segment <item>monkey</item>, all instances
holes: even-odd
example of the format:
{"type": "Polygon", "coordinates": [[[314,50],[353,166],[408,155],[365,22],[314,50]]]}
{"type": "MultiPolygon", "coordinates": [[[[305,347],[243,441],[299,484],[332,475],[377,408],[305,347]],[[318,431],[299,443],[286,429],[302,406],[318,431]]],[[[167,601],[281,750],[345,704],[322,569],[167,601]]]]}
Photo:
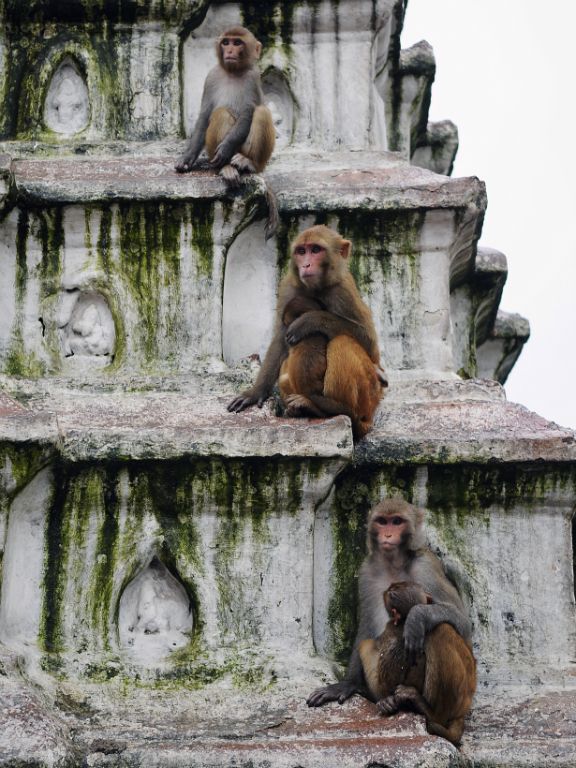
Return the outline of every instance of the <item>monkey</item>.
{"type": "MultiPolygon", "coordinates": [[[[350,355],[342,353],[342,342],[336,345],[330,354],[330,344],[339,337],[345,336],[355,341],[366,353],[383,387],[387,386],[385,375],[380,366],[380,355],[375,328],[370,310],[362,300],[348,266],[352,243],[325,225],[316,225],[306,230],[296,237],[291,246],[290,270],[280,283],[276,314],[276,322],[272,340],[254,385],[233,399],[228,405],[228,411],[239,412],[256,403],[260,408],[270,395],[279,375],[282,364],[288,358],[290,350],[309,337],[320,334],[328,341],[327,369],[330,373],[331,399],[338,399],[343,391],[357,385],[352,377],[357,376],[358,366],[348,362],[350,355]],[[283,321],[285,309],[296,297],[317,302],[321,308],[303,312],[286,327],[283,321]],[[333,356],[336,367],[331,370],[330,360],[333,356]]],[[[288,406],[294,408],[294,415],[304,415],[296,402],[288,406]]],[[[323,415],[334,415],[324,400],[323,415]]],[[[324,390],[328,386],[325,379],[324,390]]]]}
{"type": "MultiPolygon", "coordinates": [[[[278,382],[280,393],[285,406],[285,415],[291,417],[306,416],[321,417],[343,414],[351,417],[354,439],[358,440],[370,430],[375,412],[383,391],[382,383],[371,360],[365,350],[351,337],[343,334],[330,341],[320,333],[313,333],[289,349],[288,355],[281,365],[278,382]]],[[[323,310],[322,304],[305,296],[297,295],[285,305],[282,320],[285,328],[305,312],[323,310]]]]}
{"type": "Polygon", "coordinates": [[[400,684],[409,685],[421,690],[424,682],[424,657],[420,656],[411,664],[403,642],[403,624],[411,608],[416,604],[427,603],[429,597],[420,586],[410,582],[395,582],[383,594],[383,602],[390,617],[382,633],[376,639],[370,638],[361,640],[358,647],[365,679],[370,696],[377,702],[393,693],[400,684]]]}
{"type": "Polygon", "coordinates": [[[344,680],[314,690],[307,700],[308,706],[320,706],[331,701],[337,701],[341,704],[354,694],[369,695],[359,650],[361,640],[380,637],[388,620],[387,610],[381,595],[393,582],[410,581],[418,583],[431,597],[434,603],[414,605],[408,613],[402,632],[405,651],[411,664],[423,653],[426,635],[443,622],[450,624],[465,641],[469,642],[471,634],[471,623],[466,615],[462,601],[456,589],[446,576],[439,558],[426,546],[423,525],[425,511],[412,505],[400,498],[395,497],[379,502],[369,513],[367,523],[367,553],[360,570],[358,582],[359,600],[359,623],[356,638],[344,680]]]}
{"type": "Polygon", "coordinates": [[[402,625],[413,606],[434,604],[433,598],[414,582],[396,582],[384,592],[384,604],[391,618],[379,638],[362,640],[358,646],[368,688],[382,714],[393,714],[400,709],[413,709],[426,717],[427,732],[446,738],[456,746],[460,744],[464,728],[464,720],[470,710],[476,686],[476,662],[469,644],[447,623],[440,623],[426,635],[424,653],[415,666],[410,666],[402,640],[402,625]]]}
{"type": "MultiPolygon", "coordinates": [[[[274,149],[276,133],[271,112],[264,104],[260,75],[255,65],[261,54],[262,45],[249,30],[240,26],[234,26],[223,33],[216,42],[218,64],[208,73],[204,86],[199,115],[185,152],[176,162],[175,170],[180,173],[188,172],[194,168],[201,150],[205,146],[210,163],[219,173],[230,188],[239,188],[242,173],[259,173],[263,171],[274,149]]],[[[279,219],[275,195],[266,181],[266,197],[269,213],[266,229],[266,239],[270,238],[277,228],[279,219]]]]}

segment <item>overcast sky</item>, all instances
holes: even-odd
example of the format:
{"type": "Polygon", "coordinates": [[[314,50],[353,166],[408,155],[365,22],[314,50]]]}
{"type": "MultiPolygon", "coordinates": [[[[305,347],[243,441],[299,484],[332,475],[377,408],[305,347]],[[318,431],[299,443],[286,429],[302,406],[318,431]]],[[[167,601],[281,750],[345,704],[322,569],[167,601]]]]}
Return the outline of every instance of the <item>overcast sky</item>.
{"type": "Polygon", "coordinates": [[[519,313],[530,320],[531,336],[506,385],[508,400],[521,403],[560,425],[576,428],[576,181],[574,177],[576,145],[575,105],[576,99],[576,0],[476,0],[409,0],[402,38],[403,49],[424,38],[433,46],[436,60],[436,77],[432,92],[431,120],[451,119],[458,125],[460,141],[453,176],[477,176],[487,184],[488,204],[480,245],[498,248],[508,259],[508,278],[500,308],[519,313]]]}

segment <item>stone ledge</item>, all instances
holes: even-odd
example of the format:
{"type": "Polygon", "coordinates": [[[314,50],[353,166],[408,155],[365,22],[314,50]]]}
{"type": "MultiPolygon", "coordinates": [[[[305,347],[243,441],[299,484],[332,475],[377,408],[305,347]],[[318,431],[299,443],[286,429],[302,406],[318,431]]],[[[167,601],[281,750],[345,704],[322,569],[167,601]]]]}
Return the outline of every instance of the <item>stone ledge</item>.
{"type": "Polygon", "coordinates": [[[462,400],[403,404],[398,401],[389,405],[385,401],[379,411],[372,431],[357,447],[356,460],[361,463],[472,463],[476,464],[522,462],[572,462],[576,460],[576,433],[546,420],[520,405],[500,400],[462,400]]]}
{"type": "MultiPolygon", "coordinates": [[[[474,177],[454,179],[408,164],[394,153],[361,151],[326,153],[288,151],[273,160],[263,177],[256,175],[245,178],[238,192],[230,192],[221,178],[204,162],[199,169],[187,174],[179,174],[174,169],[177,153],[171,154],[172,145],[144,145],[138,153],[129,151],[118,155],[45,155],[40,158],[25,155],[17,144],[12,149],[22,157],[11,162],[11,173],[16,200],[38,203],[78,203],[117,200],[164,200],[217,199],[236,196],[244,192],[261,195],[265,193],[264,177],[277,192],[279,211],[287,213],[303,209],[314,199],[316,210],[362,209],[367,210],[418,210],[450,208],[470,208],[482,213],[486,207],[485,184],[474,177]]],[[[11,149],[5,142],[0,148],[11,149]]]]}
{"type": "Polygon", "coordinates": [[[348,418],[343,416],[330,419],[287,419],[275,416],[273,399],[261,409],[253,407],[239,414],[228,413],[225,406],[240,389],[232,373],[230,377],[207,376],[198,388],[192,374],[189,379],[164,379],[160,382],[149,381],[146,391],[130,391],[130,384],[83,387],[63,379],[34,381],[0,379],[4,391],[0,405],[0,441],[52,443],[71,461],[118,459],[124,460],[169,459],[192,456],[318,458],[354,459],[358,463],[400,464],[405,463],[451,463],[576,462],[576,434],[504,399],[503,389],[493,382],[470,381],[412,382],[403,394],[400,386],[382,401],[372,432],[354,448],[348,418]]]}
{"type": "Polygon", "coordinates": [[[459,750],[441,738],[427,734],[423,717],[405,712],[389,718],[380,717],[374,705],[356,695],[342,706],[333,703],[319,709],[308,709],[304,698],[318,681],[313,675],[280,681],[269,690],[249,693],[222,682],[196,690],[148,689],[133,685],[121,694],[112,683],[101,686],[88,683],[84,686],[54,683],[43,691],[11,675],[3,677],[3,693],[0,711],[0,767],[66,768],[71,765],[144,768],[306,768],[387,766],[391,768],[503,768],[573,768],[576,760],[576,692],[575,688],[535,693],[486,695],[479,691],[459,750]]]}

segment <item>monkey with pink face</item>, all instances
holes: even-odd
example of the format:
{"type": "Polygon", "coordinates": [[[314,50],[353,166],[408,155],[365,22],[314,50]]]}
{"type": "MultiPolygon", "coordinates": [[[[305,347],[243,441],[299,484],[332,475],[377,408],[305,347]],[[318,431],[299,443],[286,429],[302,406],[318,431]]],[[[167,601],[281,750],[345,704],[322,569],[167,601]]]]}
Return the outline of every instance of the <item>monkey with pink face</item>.
{"type": "Polygon", "coordinates": [[[238,187],[241,173],[258,173],[263,170],[271,155],[275,144],[275,130],[270,110],[264,105],[259,71],[255,66],[263,47],[250,31],[238,25],[225,31],[218,39],[216,45],[218,63],[209,73],[205,81],[199,116],[185,152],[178,160],[175,167],[178,172],[184,173],[193,169],[200,153],[205,146],[211,164],[220,174],[229,186],[238,187]]]}
{"type": "Polygon", "coordinates": [[[424,511],[396,497],[381,502],[369,512],[367,536],[368,553],[362,565],[359,576],[359,627],[344,680],[315,690],[307,699],[308,706],[317,707],[331,701],[337,701],[341,704],[353,694],[371,695],[364,673],[360,651],[362,640],[378,638],[384,630],[389,618],[382,594],[395,582],[415,582],[430,596],[431,602],[412,606],[404,620],[403,641],[409,663],[415,662],[423,652],[427,635],[440,624],[448,622],[468,644],[471,636],[471,625],[457,590],[448,579],[438,558],[425,544],[423,525],[424,511]]]}

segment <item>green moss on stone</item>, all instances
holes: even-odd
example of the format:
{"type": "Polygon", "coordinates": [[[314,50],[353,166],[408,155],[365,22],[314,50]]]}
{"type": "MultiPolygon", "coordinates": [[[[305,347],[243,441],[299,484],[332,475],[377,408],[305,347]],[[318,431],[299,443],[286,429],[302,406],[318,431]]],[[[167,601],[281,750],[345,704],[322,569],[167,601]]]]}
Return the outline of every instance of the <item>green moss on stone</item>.
{"type": "Polygon", "coordinates": [[[24,350],[24,341],[21,329],[16,327],[12,337],[10,349],[6,358],[5,371],[7,375],[16,377],[39,378],[43,376],[46,372],[46,364],[38,358],[34,352],[24,350]]]}
{"type": "Polygon", "coordinates": [[[199,276],[211,278],[213,270],[213,262],[214,244],[213,237],[214,215],[214,206],[212,201],[205,201],[197,200],[190,208],[192,232],[191,238],[192,244],[197,256],[197,271],[199,276]]]}
{"type": "Polygon", "coordinates": [[[161,203],[121,203],[118,212],[121,276],[126,280],[140,316],[138,330],[144,361],[150,364],[156,361],[158,356],[158,341],[160,330],[165,331],[170,338],[175,338],[175,332],[178,326],[180,306],[180,230],[183,211],[177,206],[161,203]],[[169,295],[171,300],[162,304],[161,298],[169,295]]]}
{"type": "Polygon", "coordinates": [[[69,486],[69,479],[61,464],[57,463],[54,469],[54,495],[50,506],[46,531],[43,594],[43,598],[40,631],[40,643],[44,650],[50,652],[55,652],[62,649],[62,631],[61,620],[62,616],[63,576],[66,572],[66,567],[68,556],[68,541],[66,535],[67,528],[66,519],[66,503],[69,486]]]}

